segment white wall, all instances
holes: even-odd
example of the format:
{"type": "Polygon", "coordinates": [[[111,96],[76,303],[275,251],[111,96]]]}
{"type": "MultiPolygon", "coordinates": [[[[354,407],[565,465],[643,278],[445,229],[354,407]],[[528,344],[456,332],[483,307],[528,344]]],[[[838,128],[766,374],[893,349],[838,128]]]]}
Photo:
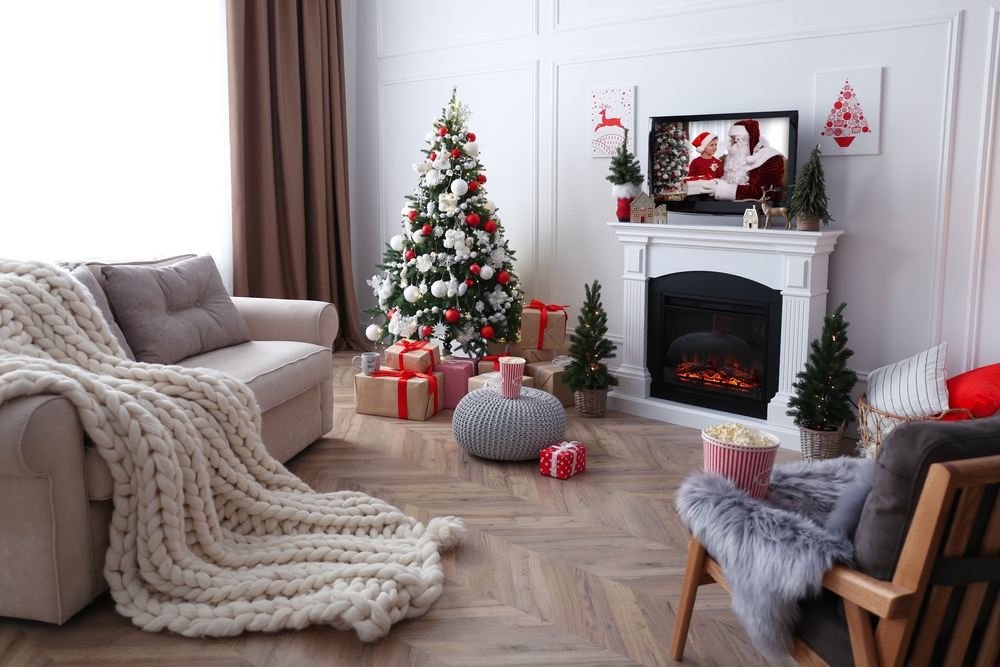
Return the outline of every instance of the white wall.
{"type": "MultiPolygon", "coordinates": [[[[380,257],[383,239],[395,229],[403,198],[417,182],[411,169],[431,122],[454,84],[474,111],[470,124],[480,139],[491,197],[501,207],[530,297],[578,305],[585,281],[602,280],[613,334],[621,337],[621,250],[604,223],[613,218],[614,204],[605,178],[609,161],[589,156],[589,91],[599,85],[636,85],[637,151],[645,168],[647,118],[656,115],[797,109],[804,128],[812,117],[814,74],[827,69],[884,66],[881,155],[824,158],[832,213],[846,233],[832,258],[830,305],[847,300],[856,367],[863,372],[919,351],[940,340],[951,341],[950,372],[1000,360],[1000,197],[997,136],[998,5],[976,0],[844,0],[835,7],[806,0],[722,0],[712,3],[648,0],[517,0],[478,2],[383,0],[350,4],[357,32],[349,66],[354,70],[352,205],[357,290],[364,307],[373,301],[365,282],[380,257]]],[[[706,218],[671,214],[671,222],[706,222],[706,218]]],[[[800,166],[813,144],[800,135],[800,166]]]]}

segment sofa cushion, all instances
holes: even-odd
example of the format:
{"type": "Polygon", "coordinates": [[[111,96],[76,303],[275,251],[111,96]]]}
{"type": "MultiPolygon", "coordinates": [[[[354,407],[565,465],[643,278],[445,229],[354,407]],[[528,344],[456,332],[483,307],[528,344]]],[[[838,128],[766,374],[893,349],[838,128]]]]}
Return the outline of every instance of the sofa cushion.
{"type": "Polygon", "coordinates": [[[873,486],[864,505],[854,541],[856,564],[862,572],[883,580],[891,579],[905,539],[911,517],[918,501],[928,469],[932,463],[996,455],[1000,454],[1000,415],[991,418],[954,422],[927,421],[906,423],[893,430],[883,441],[877,457],[873,486]]]}
{"type": "Polygon", "coordinates": [[[115,320],[105,293],[89,268],[82,264],[71,270],[71,275],[84,285],[94,300],[97,307],[104,317],[110,328],[112,333],[124,350],[128,358],[134,360],[134,355],[121,329],[115,320]]]}
{"type": "MultiPolygon", "coordinates": [[[[973,418],[980,418],[987,417],[1000,412],[1000,362],[971,370],[953,377],[947,381],[949,396],[950,407],[969,410],[973,418]]],[[[955,421],[966,418],[966,413],[955,413],[944,418],[948,420],[955,421]]]]}
{"type": "Polygon", "coordinates": [[[252,341],[182,359],[178,364],[188,367],[204,367],[221,371],[246,383],[253,392],[262,411],[266,411],[319,384],[332,375],[332,351],[328,348],[308,343],[289,341],[252,341]]]}
{"type": "Polygon", "coordinates": [[[945,369],[947,342],[899,362],[870,371],[867,380],[867,401],[875,409],[897,415],[914,418],[943,412],[949,408],[949,401],[945,369]]]}
{"type": "Polygon", "coordinates": [[[161,267],[126,265],[106,265],[102,268],[109,300],[132,350],[139,361],[167,364],[172,364],[191,356],[247,341],[249,337],[246,326],[225,289],[217,268],[211,256],[200,256],[161,267]]]}

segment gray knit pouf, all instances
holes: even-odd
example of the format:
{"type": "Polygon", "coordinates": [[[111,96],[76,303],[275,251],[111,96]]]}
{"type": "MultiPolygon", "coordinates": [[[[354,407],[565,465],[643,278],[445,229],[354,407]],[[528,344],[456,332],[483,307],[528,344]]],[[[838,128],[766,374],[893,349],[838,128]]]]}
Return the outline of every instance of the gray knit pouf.
{"type": "Polygon", "coordinates": [[[495,460],[512,461],[536,458],[540,450],[564,440],[566,420],[565,410],[558,398],[543,391],[522,387],[520,399],[504,399],[496,388],[483,388],[471,392],[462,399],[454,411],[453,420],[453,433],[460,446],[474,456],[495,460]]]}

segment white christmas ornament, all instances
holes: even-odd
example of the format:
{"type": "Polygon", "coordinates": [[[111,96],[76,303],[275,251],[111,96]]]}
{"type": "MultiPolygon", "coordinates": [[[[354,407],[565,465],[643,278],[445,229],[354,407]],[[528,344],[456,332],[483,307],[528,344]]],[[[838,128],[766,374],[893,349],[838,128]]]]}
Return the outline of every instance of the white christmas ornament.
{"type": "Polygon", "coordinates": [[[458,296],[464,296],[468,289],[468,286],[463,282],[458,284],[457,292],[458,296]]]}
{"type": "Polygon", "coordinates": [[[494,274],[493,268],[487,265],[481,267],[479,275],[482,280],[488,280],[492,278],[494,274]]]}
{"type": "Polygon", "coordinates": [[[496,206],[491,200],[487,199],[484,204],[484,207],[488,213],[492,214],[496,210],[496,206]]]}
{"type": "Polygon", "coordinates": [[[437,280],[431,284],[430,289],[432,295],[437,298],[443,298],[447,293],[447,284],[441,280],[437,280]]]}
{"type": "Polygon", "coordinates": [[[381,300],[388,300],[392,295],[393,291],[393,287],[391,283],[386,282],[379,287],[378,295],[381,300]]]}
{"type": "Polygon", "coordinates": [[[365,331],[366,338],[371,341],[378,341],[382,336],[382,329],[377,325],[373,323],[368,326],[365,331]]]}
{"type": "Polygon", "coordinates": [[[459,197],[465,195],[468,191],[468,183],[463,179],[459,178],[452,181],[450,185],[451,192],[455,195],[459,197]]]}
{"type": "Polygon", "coordinates": [[[427,255],[422,255],[417,258],[416,265],[417,270],[422,273],[425,273],[431,269],[433,265],[429,256],[427,255]]]}
{"type": "Polygon", "coordinates": [[[443,178],[441,173],[435,169],[431,169],[425,174],[424,178],[427,185],[432,187],[436,186],[441,183],[443,178]]]}
{"type": "Polygon", "coordinates": [[[404,237],[400,235],[395,235],[390,238],[389,244],[392,250],[399,252],[403,250],[405,241],[404,237]]]}
{"type": "Polygon", "coordinates": [[[436,156],[436,158],[432,163],[433,167],[439,171],[443,171],[451,168],[451,164],[448,152],[443,150],[436,156]]]}
{"type": "Polygon", "coordinates": [[[421,230],[418,229],[411,233],[411,239],[414,244],[419,244],[423,242],[425,238],[421,230]]]}
{"type": "MultiPolygon", "coordinates": [[[[458,205],[458,197],[456,194],[448,193],[441,193],[438,198],[438,210],[447,213],[455,210],[458,205]]],[[[453,182],[452,186],[454,186],[453,182]]]]}
{"type": "Polygon", "coordinates": [[[471,157],[477,157],[479,153],[479,149],[478,145],[475,141],[471,141],[466,143],[462,150],[471,157]]]}
{"type": "Polygon", "coordinates": [[[424,176],[431,168],[431,164],[428,162],[421,162],[413,164],[414,171],[419,175],[424,176]]]}
{"type": "Polygon", "coordinates": [[[421,295],[419,287],[413,285],[409,285],[404,289],[403,294],[405,300],[410,303],[414,303],[420,299],[421,295]]]}

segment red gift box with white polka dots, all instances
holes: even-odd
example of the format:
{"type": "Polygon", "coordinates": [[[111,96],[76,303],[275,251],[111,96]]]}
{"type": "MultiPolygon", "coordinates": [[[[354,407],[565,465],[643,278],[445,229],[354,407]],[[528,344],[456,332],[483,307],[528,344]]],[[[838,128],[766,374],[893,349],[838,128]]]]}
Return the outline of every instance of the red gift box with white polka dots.
{"type": "Polygon", "coordinates": [[[544,476],[566,479],[586,470],[586,448],[583,444],[573,441],[568,442],[564,442],[554,445],[540,451],[540,473],[544,476]]]}

